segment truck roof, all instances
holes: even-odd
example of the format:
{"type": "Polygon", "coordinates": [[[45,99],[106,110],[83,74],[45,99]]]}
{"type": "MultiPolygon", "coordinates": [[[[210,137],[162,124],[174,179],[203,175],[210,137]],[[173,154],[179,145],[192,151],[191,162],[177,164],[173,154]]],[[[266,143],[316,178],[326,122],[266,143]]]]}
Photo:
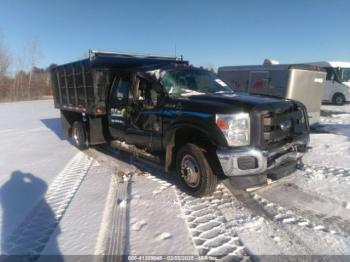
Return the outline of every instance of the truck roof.
{"type": "Polygon", "coordinates": [[[303,64],[305,63],[301,64],[276,64],[268,65],[270,64],[254,65],[233,66],[227,66],[219,67],[218,71],[230,71],[234,70],[235,71],[240,70],[244,71],[251,70],[280,70],[299,69],[304,70],[321,71],[325,71],[317,65],[303,64]]]}
{"type": "Polygon", "coordinates": [[[56,65],[51,68],[63,67],[79,63],[89,64],[92,67],[104,67],[109,68],[126,67],[124,66],[133,67],[137,67],[158,64],[166,64],[170,63],[183,64],[188,64],[188,62],[181,57],[164,56],[148,54],[133,53],[113,52],[105,51],[89,50],[89,58],[76,61],[60,65],[56,65]]]}

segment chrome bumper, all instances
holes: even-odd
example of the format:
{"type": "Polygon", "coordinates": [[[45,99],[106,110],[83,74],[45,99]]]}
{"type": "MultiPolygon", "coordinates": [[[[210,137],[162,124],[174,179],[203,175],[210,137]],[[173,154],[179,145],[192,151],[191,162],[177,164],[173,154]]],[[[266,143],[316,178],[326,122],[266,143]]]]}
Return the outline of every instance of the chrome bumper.
{"type": "Polygon", "coordinates": [[[305,136],[296,140],[277,149],[269,151],[259,150],[252,148],[247,148],[243,150],[231,149],[217,149],[217,155],[223,170],[224,174],[229,177],[236,176],[252,175],[256,175],[261,174],[269,170],[279,166],[289,161],[296,161],[300,159],[305,154],[305,149],[303,153],[297,150],[302,147],[306,148],[309,142],[309,135],[305,136]],[[252,169],[240,169],[238,163],[238,159],[241,157],[249,157],[247,156],[256,157],[257,167],[252,169]]]}

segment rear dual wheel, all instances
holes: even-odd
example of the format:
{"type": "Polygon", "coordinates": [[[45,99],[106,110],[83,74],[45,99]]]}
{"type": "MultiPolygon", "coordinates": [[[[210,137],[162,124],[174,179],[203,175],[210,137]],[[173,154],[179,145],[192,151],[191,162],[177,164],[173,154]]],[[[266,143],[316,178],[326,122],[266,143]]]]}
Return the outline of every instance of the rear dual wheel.
{"type": "Polygon", "coordinates": [[[75,121],[72,126],[72,136],[73,144],[78,148],[81,150],[84,150],[88,148],[87,130],[86,129],[85,125],[83,123],[79,121],[75,121]]]}
{"type": "Polygon", "coordinates": [[[181,185],[185,192],[191,195],[198,197],[211,194],[215,191],[218,182],[218,178],[214,173],[212,168],[208,161],[210,161],[208,151],[194,144],[187,144],[180,148],[177,154],[176,161],[176,171],[181,185]]]}

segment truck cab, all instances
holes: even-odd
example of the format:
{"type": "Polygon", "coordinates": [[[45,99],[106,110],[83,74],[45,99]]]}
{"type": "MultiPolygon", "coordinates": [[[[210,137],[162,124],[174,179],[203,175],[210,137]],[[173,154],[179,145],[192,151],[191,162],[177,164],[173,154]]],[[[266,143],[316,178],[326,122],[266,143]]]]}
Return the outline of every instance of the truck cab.
{"type": "Polygon", "coordinates": [[[332,103],[338,105],[342,105],[350,101],[350,62],[337,62],[326,61],[322,62],[313,62],[307,64],[315,65],[323,68],[327,71],[326,82],[324,91],[322,99],[325,102],[332,103]]]}
{"type": "MultiPolygon", "coordinates": [[[[230,179],[231,183],[240,188],[244,188],[265,184],[268,177],[275,178],[282,174],[288,174],[294,170],[306,151],[309,138],[309,129],[306,109],[302,103],[291,100],[239,94],[235,92],[215,74],[209,71],[191,66],[187,63],[171,61],[160,64],[158,60],[151,63],[116,67],[105,70],[108,74],[103,83],[105,93],[103,102],[98,102],[98,107],[91,111],[84,110],[80,112],[73,106],[68,107],[60,104],[59,97],[55,99],[57,107],[61,109],[62,123],[66,136],[73,136],[73,142],[77,147],[84,149],[91,145],[102,143],[113,144],[117,143],[132,147],[158,158],[165,170],[176,174],[184,191],[195,196],[201,196],[213,193],[218,183],[223,179],[230,179]]],[[[60,74],[57,68],[52,70],[52,77],[60,74]]],[[[55,81],[54,86],[62,88],[61,81],[55,81]]],[[[100,77],[94,76],[92,80],[99,82],[100,77]]],[[[101,84],[91,83],[97,89],[101,84]]],[[[91,69],[101,71],[92,64],[91,69]]],[[[111,63],[120,61],[114,57],[111,63]]],[[[88,93],[98,95],[98,91],[88,93]]],[[[68,67],[61,71],[67,73],[68,67]]],[[[99,100],[94,98],[86,101],[99,100]]],[[[53,94],[60,94],[57,90],[53,94]]]]}

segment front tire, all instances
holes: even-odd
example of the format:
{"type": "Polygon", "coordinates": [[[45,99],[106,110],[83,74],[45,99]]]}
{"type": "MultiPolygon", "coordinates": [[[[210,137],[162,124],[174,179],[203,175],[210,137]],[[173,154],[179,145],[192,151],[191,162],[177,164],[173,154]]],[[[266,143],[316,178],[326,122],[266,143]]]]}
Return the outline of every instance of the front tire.
{"type": "Polygon", "coordinates": [[[335,94],[332,100],[333,100],[333,103],[337,105],[344,105],[345,103],[345,99],[344,95],[337,93],[339,94],[335,94]]]}
{"type": "Polygon", "coordinates": [[[84,150],[88,148],[87,130],[86,129],[83,123],[79,121],[75,121],[72,126],[72,136],[73,144],[78,148],[81,150],[84,150]]]}
{"type": "Polygon", "coordinates": [[[212,194],[215,190],[218,182],[218,179],[208,161],[208,155],[206,151],[202,148],[196,145],[192,144],[187,144],[180,148],[177,154],[176,161],[176,171],[180,182],[185,192],[196,197],[200,197],[206,195],[212,194]]]}

